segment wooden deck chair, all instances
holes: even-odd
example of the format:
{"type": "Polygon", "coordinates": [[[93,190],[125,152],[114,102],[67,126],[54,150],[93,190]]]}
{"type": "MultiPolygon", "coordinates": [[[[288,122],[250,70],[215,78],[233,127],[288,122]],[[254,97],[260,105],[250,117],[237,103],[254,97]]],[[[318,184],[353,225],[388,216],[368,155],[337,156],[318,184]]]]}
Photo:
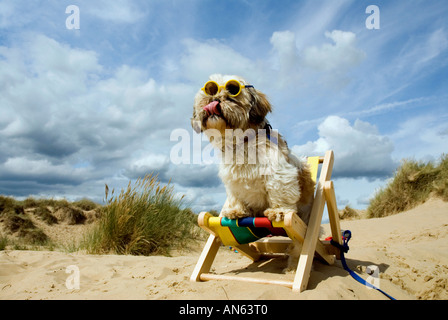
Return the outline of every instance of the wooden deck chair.
{"type": "Polygon", "coordinates": [[[214,217],[208,213],[201,213],[198,217],[198,225],[211,234],[208,239],[191,276],[190,281],[227,280],[234,280],[258,283],[283,285],[297,292],[301,292],[306,289],[310,275],[312,263],[315,255],[329,264],[333,264],[335,257],[339,259],[338,250],[327,242],[319,240],[319,235],[325,202],[327,206],[332,236],[334,241],[342,245],[342,239],[333,183],[330,179],[331,177],[334,159],[333,151],[327,151],[324,157],[308,157],[308,163],[311,168],[313,178],[316,183],[315,197],[308,226],[295,214],[286,215],[282,222],[271,222],[265,217],[231,220],[224,217],[214,217]],[[294,281],[270,280],[235,276],[219,275],[208,273],[210,269],[221,244],[234,247],[238,252],[255,261],[265,256],[271,258],[273,254],[284,253],[287,248],[292,241],[298,241],[303,244],[301,251],[294,281]],[[319,163],[321,165],[320,178],[316,181],[319,163]],[[265,237],[268,235],[280,235],[289,237],[265,237]]]}

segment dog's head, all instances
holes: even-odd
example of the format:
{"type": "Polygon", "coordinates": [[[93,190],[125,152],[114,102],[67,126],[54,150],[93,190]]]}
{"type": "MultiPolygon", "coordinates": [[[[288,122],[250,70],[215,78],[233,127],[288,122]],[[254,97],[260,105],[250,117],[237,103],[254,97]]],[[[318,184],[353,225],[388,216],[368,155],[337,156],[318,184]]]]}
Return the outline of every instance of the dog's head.
{"type": "Polygon", "coordinates": [[[265,95],[250,85],[242,78],[238,76],[232,76],[215,74],[210,76],[209,80],[203,88],[199,90],[195,97],[193,111],[193,116],[191,120],[192,125],[195,131],[199,133],[208,129],[216,129],[223,133],[225,129],[242,129],[242,130],[263,128],[266,124],[266,115],[273,110],[265,95]]]}

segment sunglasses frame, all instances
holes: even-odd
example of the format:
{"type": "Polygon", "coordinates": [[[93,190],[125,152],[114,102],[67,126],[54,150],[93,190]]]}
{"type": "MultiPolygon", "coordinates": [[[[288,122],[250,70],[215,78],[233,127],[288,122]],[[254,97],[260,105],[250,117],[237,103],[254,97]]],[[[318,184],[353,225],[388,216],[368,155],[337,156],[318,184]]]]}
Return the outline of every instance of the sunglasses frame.
{"type": "Polygon", "coordinates": [[[233,79],[229,79],[224,86],[220,86],[217,82],[211,80],[206,82],[203,88],[200,89],[208,96],[215,96],[223,89],[227,90],[228,93],[229,93],[229,96],[234,97],[238,96],[244,88],[254,88],[254,86],[252,85],[245,85],[241,84],[238,80],[233,79]],[[238,93],[234,94],[235,95],[230,94],[230,93],[227,89],[227,84],[228,86],[229,82],[234,82],[239,85],[239,89],[238,93]],[[218,89],[216,93],[217,94],[212,95],[208,93],[207,94],[206,88],[209,83],[211,83],[215,84],[218,89]]]}

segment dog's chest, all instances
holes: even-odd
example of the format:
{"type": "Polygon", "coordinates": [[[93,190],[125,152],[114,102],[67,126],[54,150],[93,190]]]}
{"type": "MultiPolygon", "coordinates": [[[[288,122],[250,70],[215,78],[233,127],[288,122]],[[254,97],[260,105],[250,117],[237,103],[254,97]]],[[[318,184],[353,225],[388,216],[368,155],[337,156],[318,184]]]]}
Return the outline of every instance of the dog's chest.
{"type": "Polygon", "coordinates": [[[266,180],[264,175],[260,174],[258,165],[225,165],[220,167],[219,176],[220,176],[228,191],[231,192],[234,197],[242,201],[252,207],[266,207],[267,201],[266,180]]]}

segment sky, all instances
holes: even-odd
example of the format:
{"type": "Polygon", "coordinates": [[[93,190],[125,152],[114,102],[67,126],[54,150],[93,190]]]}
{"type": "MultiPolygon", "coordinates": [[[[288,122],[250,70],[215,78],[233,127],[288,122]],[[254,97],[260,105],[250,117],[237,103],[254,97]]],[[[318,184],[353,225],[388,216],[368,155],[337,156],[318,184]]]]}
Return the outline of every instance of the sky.
{"type": "Polygon", "coordinates": [[[177,194],[197,212],[214,209],[219,211],[226,197],[224,187],[217,175],[218,165],[192,159],[203,156],[208,143],[193,131],[190,125],[194,96],[213,73],[240,75],[268,97],[274,109],[267,119],[284,136],[293,152],[300,156],[323,155],[326,150],[334,149],[335,161],[333,175],[338,205],[364,209],[378,188],[385,186],[402,160],[437,161],[448,148],[448,2],[432,0],[420,1],[300,0],[262,1],[240,0],[184,0],[46,1],[0,0],[0,194],[22,198],[30,196],[75,199],[88,198],[103,204],[105,184],[118,191],[145,174],[156,173],[164,184],[170,182],[177,194]],[[190,160],[180,164],[173,160],[173,152],[181,140],[175,132],[183,132],[182,142],[191,146],[190,160]],[[373,20],[372,11],[366,12],[368,5],[377,5],[379,19],[373,20]],[[192,147],[194,141],[199,142],[199,149],[192,147]],[[76,6],[78,12],[66,9],[76,6]]]}

